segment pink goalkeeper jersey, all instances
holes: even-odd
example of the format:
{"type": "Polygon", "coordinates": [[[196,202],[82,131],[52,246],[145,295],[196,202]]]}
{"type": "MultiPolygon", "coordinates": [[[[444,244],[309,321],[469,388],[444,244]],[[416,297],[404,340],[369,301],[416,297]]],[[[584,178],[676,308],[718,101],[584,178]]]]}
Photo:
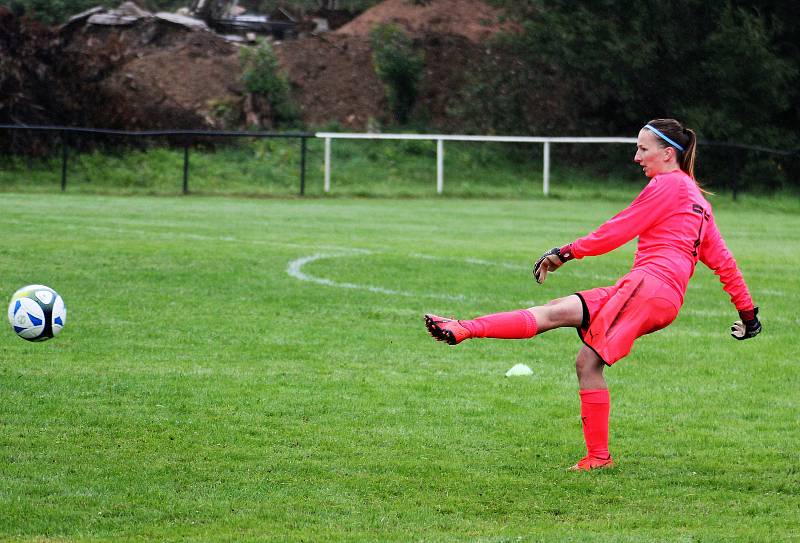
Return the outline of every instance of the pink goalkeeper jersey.
{"type": "Polygon", "coordinates": [[[737,310],[748,310],[754,307],[750,294],[735,260],[729,251],[715,223],[711,207],[692,178],[679,169],[655,176],[630,205],[594,231],[572,243],[573,254],[577,258],[607,253],[638,236],[639,240],[632,270],[642,269],[659,278],[672,287],[678,295],[681,303],[698,259],[716,273],[737,310]]]}

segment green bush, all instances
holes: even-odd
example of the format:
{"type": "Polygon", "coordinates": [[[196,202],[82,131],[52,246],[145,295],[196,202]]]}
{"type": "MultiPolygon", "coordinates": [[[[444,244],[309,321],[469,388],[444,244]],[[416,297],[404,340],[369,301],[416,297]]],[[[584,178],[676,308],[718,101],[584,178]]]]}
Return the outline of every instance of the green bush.
{"type": "Polygon", "coordinates": [[[424,65],[424,53],[415,51],[410,38],[396,25],[388,24],[376,26],[371,33],[371,40],[373,52],[372,58],[376,74],[385,84],[390,107],[397,122],[402,125],[407,123],[409,119],[418,94],[419,85],[424,65]]]}
{"type": "Polygon", "coordinates": [[[290,88],[287,79],[279,73],[277,58],[270,44],[263,39],[254,47],[247,47],[240,50],[240,60],[244,71],[243,80],[246,90],[255,95],[264,98],[269,104],[270,116],[275,126],[295,125],[299,118],[299,114],[290,97],[290,88]]]}

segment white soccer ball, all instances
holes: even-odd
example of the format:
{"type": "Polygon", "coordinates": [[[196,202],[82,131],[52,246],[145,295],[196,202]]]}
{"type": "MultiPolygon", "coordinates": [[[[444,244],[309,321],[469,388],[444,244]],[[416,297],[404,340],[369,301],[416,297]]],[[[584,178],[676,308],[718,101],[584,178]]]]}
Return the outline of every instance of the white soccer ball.
{"type": "Polygon", "coordinates": [[[16,291],[12,297],[8,309],[8,318],[13,329],[18,336],[29,341],[44,341],[57,335],[62,329],[66,322],[66,307],[60,295],[52,289],[43,285],[28,285],[16,291]]]}

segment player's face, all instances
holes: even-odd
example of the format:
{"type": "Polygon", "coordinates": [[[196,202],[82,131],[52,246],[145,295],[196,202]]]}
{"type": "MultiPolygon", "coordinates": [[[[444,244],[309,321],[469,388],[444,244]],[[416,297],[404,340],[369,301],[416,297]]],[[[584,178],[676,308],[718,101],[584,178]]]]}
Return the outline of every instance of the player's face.
{"type": "Polygon", "coordinates": [[[643,128],[638,134],[637,143],[637,151],[633,161],[641,166],[644,173],[649,179],[661,173],[674,169],[674,165],[670,164],[670,154],[666,148],[661,146],[657,136],[648,129],[643,128]]]}

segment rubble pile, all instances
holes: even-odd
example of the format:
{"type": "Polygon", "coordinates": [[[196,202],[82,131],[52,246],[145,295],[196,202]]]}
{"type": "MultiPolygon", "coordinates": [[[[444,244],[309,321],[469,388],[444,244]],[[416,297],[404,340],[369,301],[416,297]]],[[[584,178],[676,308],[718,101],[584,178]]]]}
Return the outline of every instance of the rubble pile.
{"type": "MultiPolygon", "coordinates": [[[[182,14],[148,12],[127,1],[115,9],[97,7],[76,15],[58,29],[45,28],[0,8],[0,123],[54,124],[129,129],[163,129],[242,128],[255,118],[263,129],[270,129],[268,117],[251,109],[260,102],[249,98],[243,88],[239,49],[242,41],[212,31],[204,21],[182,14]]],[[[425,53],[426,61],[418,104],[419,111],[435,125],[447,127],[453,98],[468,78],[463,66],[476,65],[489,54],[483,41],[502,26],[486,24],[497,19],[498,13],[479,0],[433,0],[420,6],[406,0],[387,0],[332,32],[315,31],[287,41],[271,40],[282,71],[290,82],[292,98],[309,127],[337,123],[347,129],[363,130],[373,123],[390,123],[384,87],[375,74],[372,62],[369,29],[375,24],[389,22],[402,23],[425,53]]]]}
{"type": "Polygon", "coordinates": [[[70,54],[83,55],[95,66],[104,68],[98,83],[103,92],[124,103],[120,116],[107,120],[107,125],[132,129],[154,129],[165,128],[198,129],[215,125],[212,114],[216,101],[242,96],[237,48],[221,36],[211,32],[203,21],[178,14],[145,12],[129,1],[114,10],[91,10],[75,16],[60,29],[59,35],[64,51],[70,54]]]}
{"type": "Polygon", "coordinates": [[[56,124],[79,122],[90,105],[103,106],[94,102],[100,95],[94,82],[95,74],[83,64],[83,56],[65,53],[55,32],[31,20],[17,18],[8,10],[0,5],[0,122],[22,124],[56,124]]]}
{"type": "Polygon", "coordinates": [[[216,100],[242,96],[237,49],[223,38],[194,23],[186,23],[187,17],[169,14],[149,14],[127,2],[120,9],[111,11],[96,8],[77,15],[59,29],[49,29],[26,18],[17,18],[4,8],[0,8],[0,123],[87,126],[132,129],[184,128],[201,128],[215,125],[210,115],[216,100]]]}

